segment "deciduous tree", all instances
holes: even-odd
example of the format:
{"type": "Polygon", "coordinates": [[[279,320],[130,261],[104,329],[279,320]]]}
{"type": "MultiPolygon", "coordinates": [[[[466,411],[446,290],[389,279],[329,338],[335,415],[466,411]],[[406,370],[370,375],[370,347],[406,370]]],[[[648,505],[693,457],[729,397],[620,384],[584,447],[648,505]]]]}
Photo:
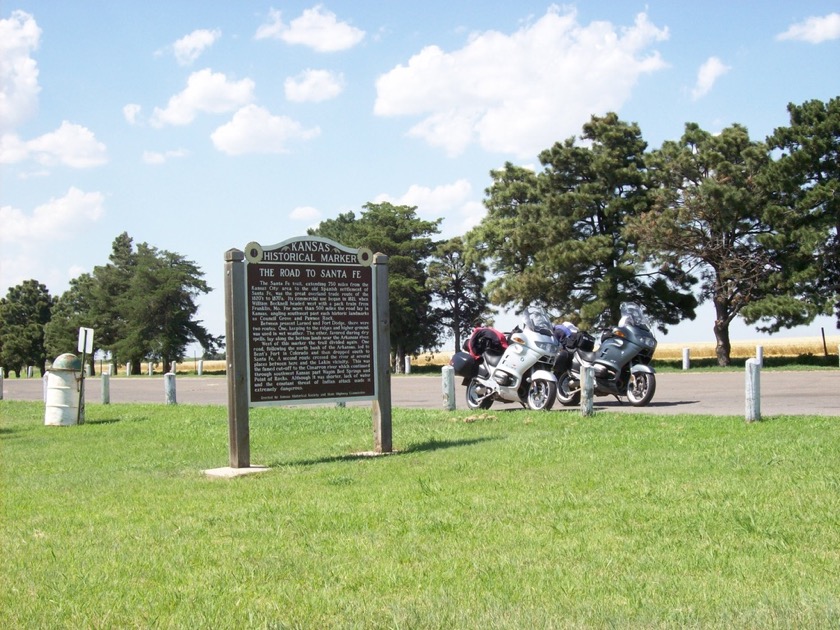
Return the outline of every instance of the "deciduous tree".
{"type": "Polygon", "coordinates": [[[397,371],[401,370],[405,356],[436,347],[439,330],[431,305],[431,291],[426,287],[427,273],[426,265],[436,246],[432,236],[439,233],[440,219],[426,222],[417,216],[416,207],[398,206],[386,203],[368,203],[363,206],[364,210],[358,218],[351,212],[340,214],[337,218],[321,222],[317,228],[311,229],[307,233],[328,238],[348,247],[365,247],[388,256],[389,276],[391,346],[397,371]]]}
{"type": "Polygon", "coordinates": [[[6,296],[0,300],[0,364],[7,373],[14,372],[18,378],[23,368],[30,366],[38,367],[42,375],[46,368],[47,353],[44,341],[44,329],[50,320],[54,301],[45,285],[31,279],[9,289],[6,296]]]}
{"type": "Polygon", "coordinates": [[[453,334],[455,351],[461,350],[461,336],[468,336],[476,322],[490,315],[488,299],[484,289],[484,285],[487,268],[483,262],[470,262],[465,254],[463,242],[460,237],[455,237],[439,245],[428,267],[427,286],[438,303],[442,305],[434,309],[436,319],[453,334]]]}
{"type": "Polygon", "coordinates": [[[750,304],[764,297],[780,261],[762,240],[772,236],[773,228],[766,220],[768,194],[760,179],[770,161],[765,143],[752,141],[745,127],[735,124],[714,135],[703,130],[697,124],[688,123],[679,142],[667,141],[650,159],[659,183],[652,209],[642,215],[633,227],[635,237],[642,245],[642,251],[653,256],[664,265],[692,270],[700,276],[701,299],[711,299],[715,310],[714,332],[719,365],[729,365],[731,346],[729,328],[732,321],[750,304]]]}

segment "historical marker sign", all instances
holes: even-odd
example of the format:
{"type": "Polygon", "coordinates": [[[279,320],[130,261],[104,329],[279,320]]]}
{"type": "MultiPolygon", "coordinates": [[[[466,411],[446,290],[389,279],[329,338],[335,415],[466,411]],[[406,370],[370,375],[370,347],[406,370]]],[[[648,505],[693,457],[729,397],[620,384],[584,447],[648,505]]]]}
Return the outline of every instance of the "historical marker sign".
{"type": "Polygon", "coordinates": [[[329,400],[373,400],[377,394],[375,298],[371,251],[364,249],[351,249],[321,237],[302,237],[265,247],[253,242],[245,247],[246,271],[249,402],[253,405],[285,404],[329,400]]]}

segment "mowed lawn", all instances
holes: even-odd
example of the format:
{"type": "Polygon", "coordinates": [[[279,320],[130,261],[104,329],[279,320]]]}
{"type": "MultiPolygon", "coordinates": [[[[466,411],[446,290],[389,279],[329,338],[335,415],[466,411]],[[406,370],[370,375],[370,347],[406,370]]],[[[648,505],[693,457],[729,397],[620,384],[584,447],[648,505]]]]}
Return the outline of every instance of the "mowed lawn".
{"type": "Polygon", "coordinates": [[[227,409],[215,406],[87,405],[87,423],[74,427],[44,427],[42,404],[0,400],[0,481],[2,485],[0,624],[2,628],[769,628],[838,628],[840,618],[840,417],[776,417],[748,425],[740,418],[600,414],[586,419],[573,409],[543,413],[501,409],[479,413],[395,409],[393,423],[395,454],[376,458],[357,455],[373,447],[370,408],[348,407],[260,408],[251,411],[251,462],[271,466],[268,472],[235,479],[209,479],[202,470],[227,465],[227,409]]]}

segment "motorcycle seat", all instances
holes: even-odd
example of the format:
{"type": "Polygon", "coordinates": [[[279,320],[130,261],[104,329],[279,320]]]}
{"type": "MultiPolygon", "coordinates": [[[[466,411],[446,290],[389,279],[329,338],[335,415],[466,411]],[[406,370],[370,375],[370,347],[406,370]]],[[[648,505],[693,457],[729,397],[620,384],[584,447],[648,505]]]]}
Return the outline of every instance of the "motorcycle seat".
{"type": "Polygon", "coordinates": [[[597,358],[597,352],[583,351],[578,348],[577,353],[581,360],[587,363],[591,364],[595,362],[597,358]]]}
{"type": "Polygon", "coordinates": [[[485,352],[483,356],[484,359],[487,364],[494,367],[498,365],[503,355],[504,354],[500,354],[489,352],[485,352]]]}

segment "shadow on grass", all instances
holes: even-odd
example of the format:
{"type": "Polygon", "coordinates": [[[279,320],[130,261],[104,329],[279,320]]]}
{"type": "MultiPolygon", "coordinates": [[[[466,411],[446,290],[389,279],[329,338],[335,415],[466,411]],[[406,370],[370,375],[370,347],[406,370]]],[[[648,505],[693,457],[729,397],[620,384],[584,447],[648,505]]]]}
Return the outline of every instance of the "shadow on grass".
{"type": "MultiPolygon", "coordinates": [[[[701,402],[697,400],[685,400],[683,401],[651,401],[646,407],[656,408],[657,407],[674,407],[699,404],[701,402]]],[[[630,403],[625,401],[607,400],[596,400],[595,405],[599,407],[633,407],[630,403]]],[[[643,409],[645,407],[639,407],[639,409],[643,409]]]]}
{"type": "Polygon", "coordinates": [[[108,425],[117,423],[123,420],[120,418],[106,418],[102,419],[86,419],[83,424],[94,425],[108,425]]]}
{"type": "Polygon", "coordinates": [[[402,450],[395,450],[389,453],[382,453],[366,452],[312,459],[293,461],[276,461],[267,465],[271,468],[286,466],[310,466],[327,463],[348,462],[416,453],[434,451],[443,449],[470,446],[500,438],[477,438],[475,439],[453,440],[437,440],[433,439],[419,444],[414,444],[402,450]]]}

